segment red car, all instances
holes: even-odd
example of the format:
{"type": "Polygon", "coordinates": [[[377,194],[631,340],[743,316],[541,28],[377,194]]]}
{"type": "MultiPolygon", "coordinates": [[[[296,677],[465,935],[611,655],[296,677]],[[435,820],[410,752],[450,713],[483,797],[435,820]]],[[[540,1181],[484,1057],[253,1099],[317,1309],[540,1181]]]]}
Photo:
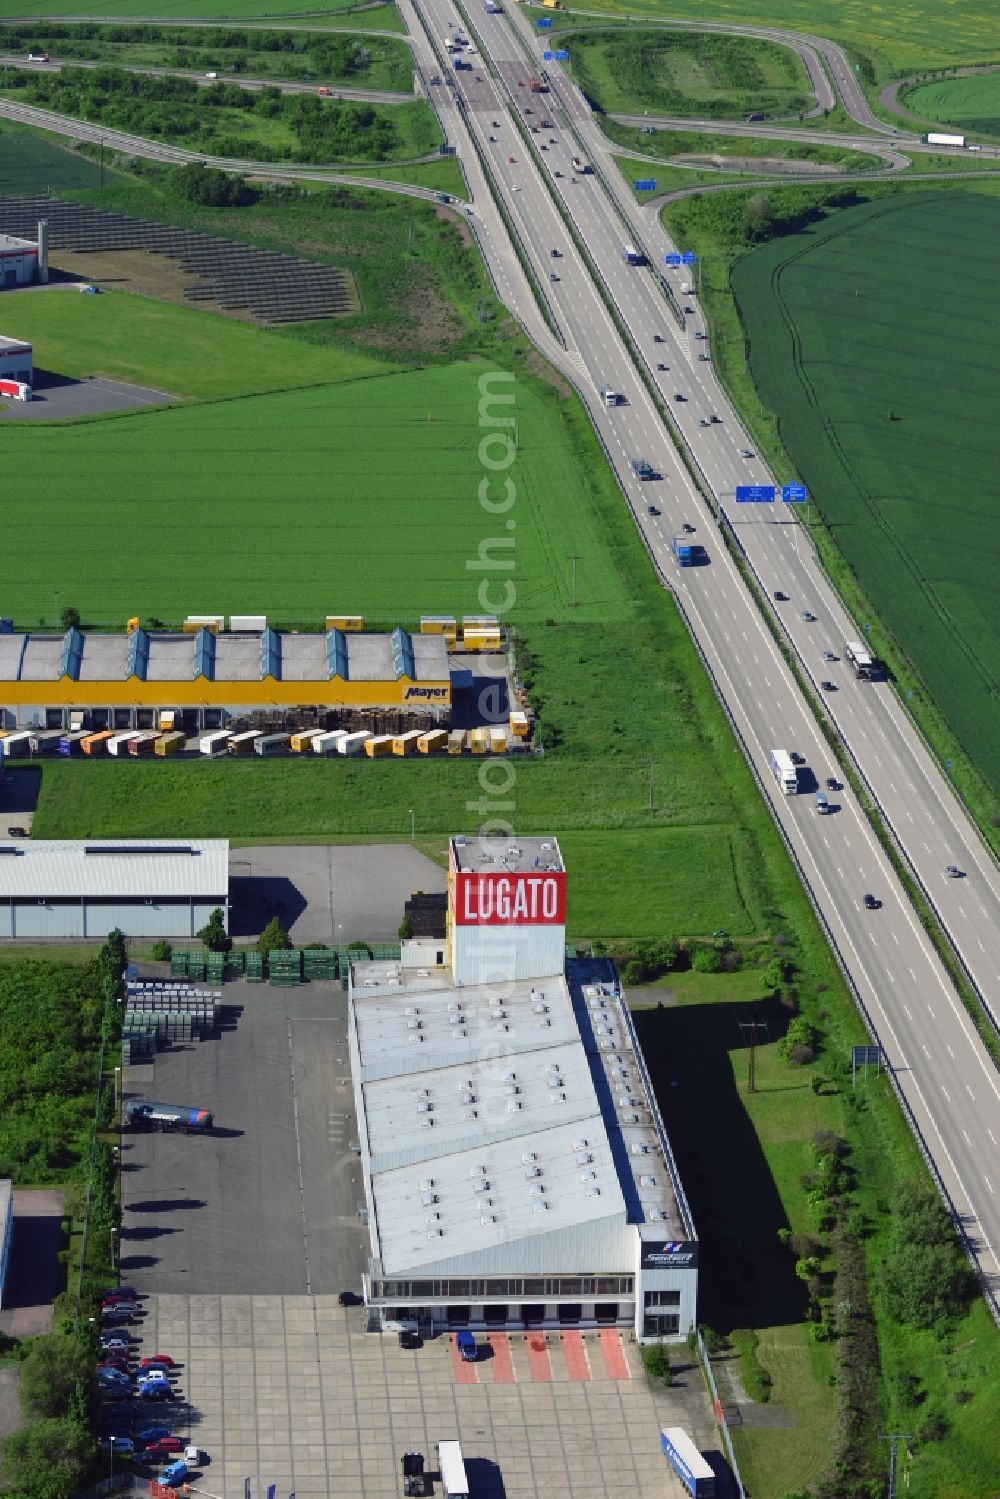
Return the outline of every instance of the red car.
{"type": "Polygon", "coordinates": [[[169,1355],[157,1355],[144,1358],[140,1361],[139,1368],[144,1368],[156,1365],[161,1365],[167,1368],[174,1368],[174,1361],[169,1355]]]}
{"type": "Polygon", "coordinates": [[[107,1356],[100,1359],[97,1365],[97,1369],[104,1368],[113,1368],[127,1374],[131,1372],[127,1358],[119,1356],[107,1356]]]}
{"type": "Polygon", "coordinates": [[[135,1298],[120,1292],[113,1292],[102,1296],[100,1302],[101,1308],[108,1308],[123,1302],[131,1303],[135,1298]]]}
{"type": "Polygon", "coordinates": [[[185,1444],[180,1438],[173,1436],[159,1437],[144,1449],[146,1454],[169,1454],[183,1451],[185,1444]]]}

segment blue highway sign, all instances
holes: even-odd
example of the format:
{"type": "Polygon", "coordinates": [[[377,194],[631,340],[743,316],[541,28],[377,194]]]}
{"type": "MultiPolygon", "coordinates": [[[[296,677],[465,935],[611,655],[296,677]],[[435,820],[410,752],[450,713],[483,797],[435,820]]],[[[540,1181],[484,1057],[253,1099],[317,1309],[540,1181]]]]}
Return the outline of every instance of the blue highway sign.
{"type": "Polygon", "coordinates": [[[543,60],[548,61],[552,61],[555,54],[551,51],[547,50],[542,53],[543,60]]]}
{"type": "Polygon", "coordinates": [[[657,179],[639,179],[634,181],[634,188],[636,192],[655,191],[657,186],[657,179]]]}
{"type": "Polygon", "coordinates": [[[679,266],[681,263],[681,257],[679,253],[669,253],[664,256],[665,264],[669,266],[679,266]]]}
{"type": "Polygon", "coordinates": [[[697,259],[696,253],[688,251],[682,254],[681,260],[683,264],[687,265],[695,263],[697,259]]]}
{"type": "Polygon", "coordinates": [[[736,486],[735,495],[737,503],[774,503],[776,490],[774,486],[750,485],[746,486],[736,486]]]}
{"type": "Polygon", "coordinates": [[[546,18],[542,19],[539,19],[536,24],[538,29],[551,29],[552,25],[552,21],[551,18],[546,18]]]}
{"type": "Polygon", "coordinates": [[[555,53],[556,60],[565,61],[569,59],[569,54],[568,50],[557,50],[555,53]]]}
{"type": "Polygon", "coordinates": [[[805,486],[800,483],[785,484],[782,488],[782,500],[787,503],[793,502],[798,503],[804,502],[808,497],[808,492],[805,486]]]}

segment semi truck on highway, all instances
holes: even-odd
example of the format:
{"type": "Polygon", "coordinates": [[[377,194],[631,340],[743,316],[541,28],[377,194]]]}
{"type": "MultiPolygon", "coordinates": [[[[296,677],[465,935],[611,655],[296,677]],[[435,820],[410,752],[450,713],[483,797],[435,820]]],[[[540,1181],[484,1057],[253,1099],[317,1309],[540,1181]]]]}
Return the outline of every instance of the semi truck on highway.
{"type": "Polygon", "coordinates": [[[130,1126],[140,1129],[168,1131],[179,1131],[187,1133],[206,1133],[212,1129],[213,1114],[205,1109],[176,1106],[135,1099],[126,1105],[126,1120],[130,1126]]]}
{"type": "Polygon", "coordinates": [[[645,264],[645,256],[631,244],[624,244],[621,251],[623,260],[629,265],[640,266],[645,264]]]}
{"type": "Polygon", "coordinates": [[[671,551],[678,565],[682,567],[695,566],[704,560],[704,549],[701,544],[693,541],[685,534],[678,534],[671,537],[671,551]]]}
{"type": "Polygon", "coordinates": [[[860,642],[855,641],[846,643],[844,649],[845,657],[854,670],[856,675],[859,679],[871,680],[874,674],[875,664],[873,659],[866,649],[860,642]]]}
{"type": "Polygon", "coordinates": [[[962,148],[967,144],[965,135],[934,132],[929,132],[921,136],[922,143],[953,148],[962,148]]]}
{"type": "Polygon", "coordinates": [[[795,794],[798,789],[798,775],[796,766],[789,751],[781,749],[773,749],[770,754],[770,764],[772,771],[785,794],[795,794]]]}
{"type": "Polygon", "coordinates": [[[598,390],[605,406],[610,408],[618,405],[621,401],[621,395],[611,386],[607,384],[602,384],[598,390]]]}
{"type": "Polygon", "coordinates": [[[586,175],[592,173],[592,168],[589,162],[585,159],[575,156],[572,159],[572,166],[574,171],[582,175],[586,175]]]}
{"type": "Polygon", "coordinates": [[[714,1499],[715,1491],[714,1472],[683,1428],[669,1427],[661,1429],[660,1438],[663,1455],[691,1499],[714,1499]]]}

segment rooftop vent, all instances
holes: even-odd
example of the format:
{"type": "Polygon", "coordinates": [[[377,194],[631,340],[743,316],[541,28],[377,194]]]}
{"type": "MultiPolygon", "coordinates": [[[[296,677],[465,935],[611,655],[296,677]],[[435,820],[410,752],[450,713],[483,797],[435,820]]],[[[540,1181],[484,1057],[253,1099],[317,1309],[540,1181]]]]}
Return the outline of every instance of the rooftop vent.
{"type": "Polygon", "coordinates": [[[543,1212],[548,1210],[549,1204],[544,1200],[539,1200],[533,1201],[533,1212],[543,1212]]]}
{"type": "Polygon", "coordinates": [[[656,1187],[656,1177],[649,1175],[642,1175],[640,1178],[640,1186],[645,1187],[656,1187]]]}
{"type": "Polygon", "coordinates": [[[536,1024],[537,1028],[546,1028],[551,1026],[551,1020],[545,1017],[543,1017],[536,1020],[536,1024]]]}
{"type": "Polygon", "coordinates": [[[527,1164],[537,1161],[537,1153],[530,1151],[526,1151],[522,1153],[522,1162],[527,1164]]]}
{"type": "Polygon", "coordinates": [[[421,1196],[421,1204],[426,1207],[432,1206],[439,1201],[437,1194],[433,1192],[424,1192],[421,1196]]]}
{"type": "Polygon", "coordinates": [[[573,1140],[573,1149],[578,1151],[581,1150],[586,1150],[588,1147],[588,1140],[584,1138],[578,1138],[573,1140]]]}
{"type": "Polygon", "coordinates": [[[433,1179],[429,1178],[424,1178],[419,1183],[420,1191],[429,1191],[434,1187],[433,1179]]]}
{"type": "Polygon", "coordinates": [[[544,1195],[545,1189],[543,1184],[539,1183],[531,1184],[529,1191],[532,1196],[540,1196],[544,1195]]]}
{"type": "Polygon", "coordinates": [[[535,1178],[540,1177],[542,1173],[541,1168],[536,1165],[530,1167],[525,1173],[526,1178],[535,1178]]]}
{"type": "Polygon", "coordinates": [[[593,1155],[589,1152],[585,1151],[577,1154],[576,1158],[577,1164],[583,1166],[593,1162],[593,1155]]]}
{"type": "Polygon", "coordinates": [[[512,1113],[520,1111],[522,1107],[521,1102],[516,1099],[509,1099],[507,1103],[507,1112],[512,1113]]]}
{"type": "Polygon", "coordinates": [[[442,1231],[440,1227],[433,1227],[427,1230],[427,1239],[434,1239],[442,1237],[442,1231]]]}
{"type": "Polygon", "coordinates": [[[595,1186],[588,1188],[586,1194],[587,1198],[596,1198],[600,1196],[600,1188],[595,1186]]]}
{"type": "Polygon", "coordinates": [[[586,1171],[581,1174],[580,1180],[584,1183],[591,1182],[596,1180],[596,1173],[593,1171],[586,1171]]]}
{"type": "Polygon", "coordinates": [[[485,1177],[487,1174],[487,1167],[481,1164],[472,1168],[471,1173],[470,1174],[475,1177],[485,1177]]]}
{"type": "Polygon", "coordinates": [[[450,1033],[453,1039],[462,1039],[466,1037],[467,1033],[463,1027],[459,1027],[452,1030],[450,1033]]]}
{"type": "Polygon", "coordinates": [[[475,1108],[470,1108],[465,1111],[464,1117],[467,1119],[476,1119],[478,1116],[478,1110],[475,1108]]]}
{"type": "Polygon", "coordinates": [[[550,1101],[555,1104],[565,1102],[566,1100],[566,1096],[565,1092],[554,1092],[550,1094],[550,1101]]]}

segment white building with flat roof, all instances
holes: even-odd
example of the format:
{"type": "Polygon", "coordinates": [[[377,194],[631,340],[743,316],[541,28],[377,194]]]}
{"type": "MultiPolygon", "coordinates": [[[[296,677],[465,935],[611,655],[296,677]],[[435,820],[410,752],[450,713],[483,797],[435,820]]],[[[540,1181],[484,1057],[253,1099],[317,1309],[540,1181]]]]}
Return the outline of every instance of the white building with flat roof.
{"type": "Polygon", "coordinates": [[[694,1228],[614,965],[607,959],[565,959],[564,869],[554,838],[501,846],[506,863],[497,866],[481,840],[451,840],[447,949],[464,976],[444,964],[414,968],[397,961],[353,963],[349,991],[349,1038],[371,1245],[365,1296],[373,1326],[413,1321],[424,1329],[630,1326],[641,1338],[684,1337],[696,1321],[697,1251],[694,1228]],[[477,956],[470,932],[457,929],[455,909],[483,917],[493,940],[477,956]],[[490,876],[463,893],[461,876],[468,872],[490,876]],[[503,934],[509,935],[509,977],[503,977],[503,934]],[[558,875],[557,894],[547,893],[540,881],[558,875]],[[546,927],[525,939],[519,928],[546,927]]]}

